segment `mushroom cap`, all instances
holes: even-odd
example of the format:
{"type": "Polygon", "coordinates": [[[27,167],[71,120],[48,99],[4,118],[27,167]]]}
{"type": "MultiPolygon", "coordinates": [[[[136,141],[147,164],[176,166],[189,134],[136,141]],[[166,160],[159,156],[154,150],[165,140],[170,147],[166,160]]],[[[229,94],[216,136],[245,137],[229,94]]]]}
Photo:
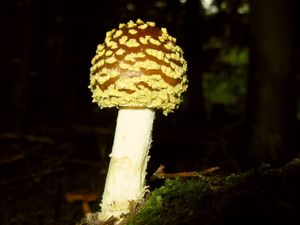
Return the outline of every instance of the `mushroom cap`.
{"type": "Polygon", "coordinates": [[[96,102],[100,108],[109,107],[151,108],[162,109],[165,115],[177,108],[182,99],[182,94],[187,88],[187,77],[186,79],[187,64],[183,56],[183,51],[176,43],[176,39],[168,34],[166,29],[156,27],[154,22],[144,22],[139,19],[136,22],[130,21],[126,24],[120,24],[118,29],[114,29],[106,33],[106,37],[103,44],[99,44],[96,51],[96,55],[92,60],[92,66],[90,70],[90,88],[92,92],[93,102],[96,102]]]}
{"type": "Polygon", "coordinates": [[[65,200],[70,203],[77,202],[91,202],[96,201],[98,197],[98,193],[90,192],[67,192],[65,195],[65,200]]]}

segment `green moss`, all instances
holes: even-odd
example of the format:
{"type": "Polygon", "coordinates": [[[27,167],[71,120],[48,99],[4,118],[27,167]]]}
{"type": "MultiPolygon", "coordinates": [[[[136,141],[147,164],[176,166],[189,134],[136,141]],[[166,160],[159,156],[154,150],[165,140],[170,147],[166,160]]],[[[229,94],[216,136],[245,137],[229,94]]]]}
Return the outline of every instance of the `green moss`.
{"type": "MultiPolygon", "coordinates": [[[[197,217],[200,211],[196,210],[200,208],[208,209],[213,202],[217,192],[219,194],[221,189],[225,189],[240,181],[241,176],[237,175],[230,175],[225,179],[218,176],[210,177],[210,178],[202,176],[190,179],[177,178],[172,180],[170,179],[166,179],[164,186],[157,189],[152,192],[150,197],[137,215],[130,219],[128,223],[130,225],[137,225],[141,224],[145,225],[170,224],[183,224],[188,221],[193,220],[193,217],[197,217]]],[[[205,209],[201,213],[205,213],[205,209]]]]}

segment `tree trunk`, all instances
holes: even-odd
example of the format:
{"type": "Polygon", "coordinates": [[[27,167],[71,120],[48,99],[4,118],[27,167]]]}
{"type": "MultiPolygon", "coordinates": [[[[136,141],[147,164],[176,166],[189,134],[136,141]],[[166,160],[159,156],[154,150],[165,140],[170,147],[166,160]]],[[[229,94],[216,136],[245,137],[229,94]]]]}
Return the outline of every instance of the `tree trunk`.
{"type": "Polygon", "coordinates": [[[292,157],[294,149],[294,134],[296,118],[296,103],[294,90],[295,77],[293,65],[293,9],[291,1],[279,0],[250,0],[250,27],[251,31],[250,56],[250,71],[248,83],[248,99],[246,113],[246,161],[249,167],[264,161],[276,164],[282,164],[292,157]]]}
{"type": "Polygon", "coordinates": [[[28,104],[31,85],[31,80],[38,72],[35,62],[36,44],[36,37],[38,32],[37,25],[37,20],[39,12],[39,6],[38,1],[33,0],[27,1],[11,2],[4,7],[7,7],[2,19],[5,25],[3,32],[4,41],[2,44],[2,49],[4,58],[4,70],[1,77],[6,84],[5,87],[6,91],[4,92],[7,96],[4,100],[5,102],[1,109],[1,113],[7,114],[1,122],[2,126],[5,129],[22,134],[26,128],[26,121],[29,113],[28,104]]]}
{"type": "Polygon", "coordinates": [[[206,116],[204,104],[204,100],[202,83],[202,79],[203,65],[205,56],[203,56],[201,49],[202,38],[201,31],[201,24],[203,20],[200,13],[200,2],[197,0],[191,0],[186,2],[186,8],[185,35],[185,41],[186,45],[185,52],[185,56],[188,63],[188,72],[189,88],[187,93],[188,95],[188,103],[189,115],[188,119],[190,126],[194,126],[198,128],[206,124],[206,116]]]}

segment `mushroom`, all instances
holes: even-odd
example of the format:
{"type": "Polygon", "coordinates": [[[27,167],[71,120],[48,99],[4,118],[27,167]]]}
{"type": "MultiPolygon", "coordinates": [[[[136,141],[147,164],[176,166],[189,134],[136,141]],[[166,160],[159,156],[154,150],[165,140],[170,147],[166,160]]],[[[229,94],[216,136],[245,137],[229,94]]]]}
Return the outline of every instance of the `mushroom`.
{"type": "Polygon", "coordinates": [[[65,194],[65,198],[66,202],[70,203],[79,202],[82,204],[82,209],[84,214],[86,215],[91,212],[91,210],[89,204],[90,202],[94,202],[98,198],[98,194],[93,192],[68,192],[65,194]]]}
{"type": "Polygon", "coordinates": [[[140,202],[148,190],[145,181],[147,163],[149,159],[148,153],[152,140],[152,129],[155,116],[155,109],[161,109],[165,115],[174,111],[182,100],[182,94],[187,88],[187,80],[186,76],[187,64],[183,56],[183,51],[176,43],[176,39],[168,34],[166,28],[158,28],[154,22],[144,22],[138,18],[137,22],[130,21],[126,24],[120,24],[118,29],[114,29],[106,33],[105,42],[97,46],[96,55],[92,60],[92,66],[90,70],[90,83],[89,87],[92,92],[93,102],[97,103],[100,108],[111,107],[119,108],[113,146],[110,156],[111,157],[101,204],[101,211],[98,216],[99,220],[106,220],[112,216],[119,218],[123,215],[129,213],[130,204],[140,202]]]}

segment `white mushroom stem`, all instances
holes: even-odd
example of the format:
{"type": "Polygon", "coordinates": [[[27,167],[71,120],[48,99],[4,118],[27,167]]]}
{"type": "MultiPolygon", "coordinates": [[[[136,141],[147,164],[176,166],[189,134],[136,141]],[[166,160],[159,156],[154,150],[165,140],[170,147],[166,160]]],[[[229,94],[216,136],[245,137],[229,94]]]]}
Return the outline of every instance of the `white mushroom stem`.
{"type": "Polygon", "coordinates": [[[147,188],[145,181],[147,163],[150,157],[148,155],[152,139],[152,129],[155,116],[155,111],[151,109],[142,109],[122,108],[119,110],[114,140],[109,167],[102,199],[100,217],[108,218],[111,216],[118,217],[129,212],[129,205],[131,201],[139,201],[143,198],[147,188]]]}

